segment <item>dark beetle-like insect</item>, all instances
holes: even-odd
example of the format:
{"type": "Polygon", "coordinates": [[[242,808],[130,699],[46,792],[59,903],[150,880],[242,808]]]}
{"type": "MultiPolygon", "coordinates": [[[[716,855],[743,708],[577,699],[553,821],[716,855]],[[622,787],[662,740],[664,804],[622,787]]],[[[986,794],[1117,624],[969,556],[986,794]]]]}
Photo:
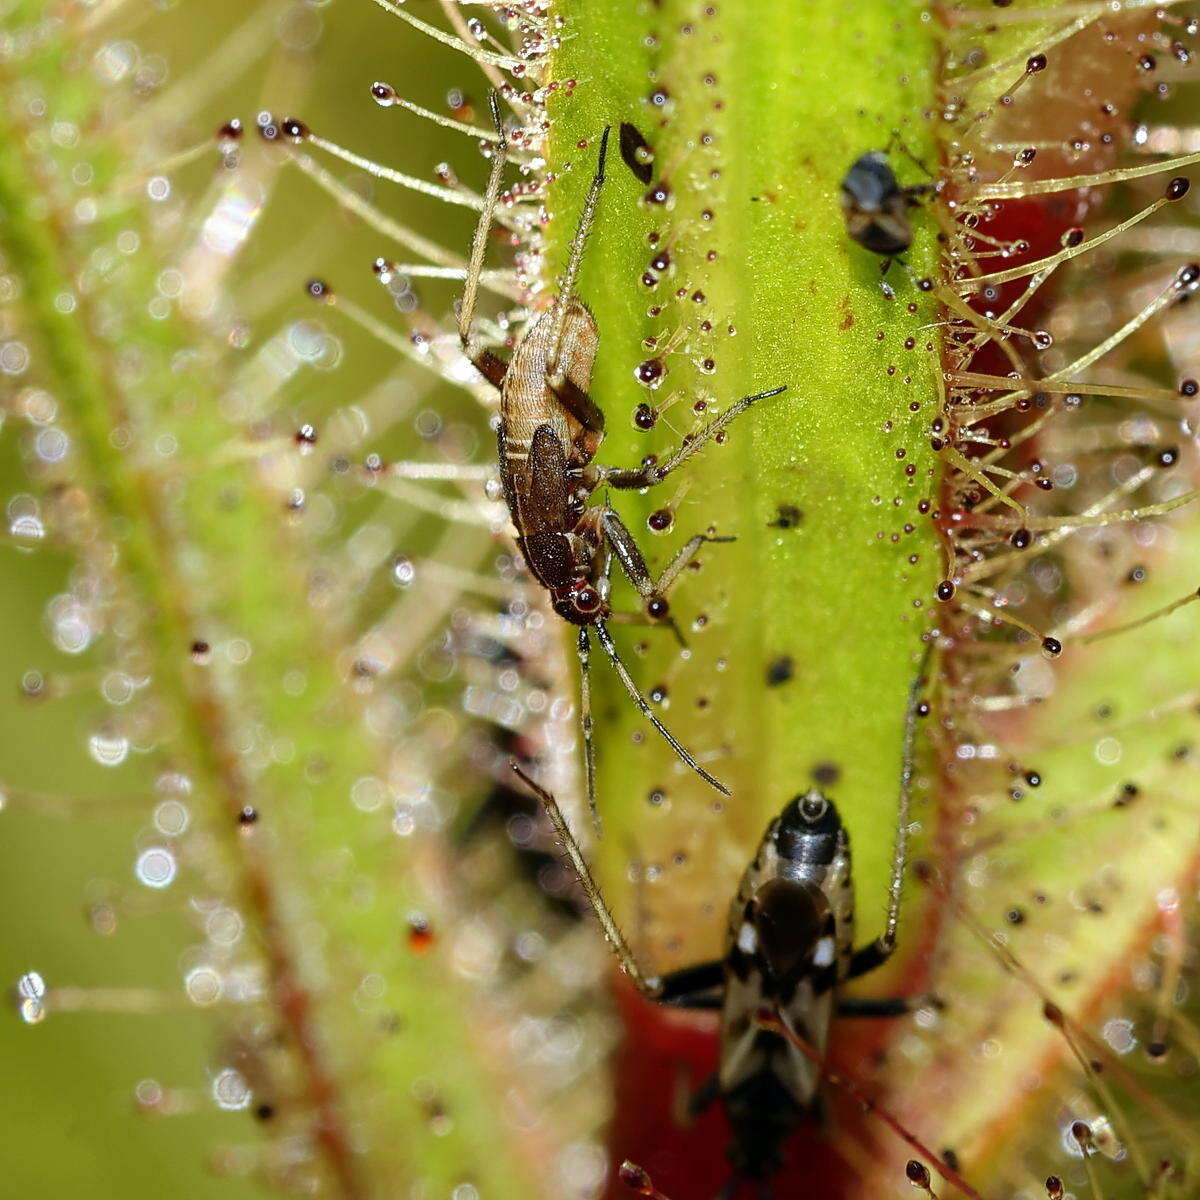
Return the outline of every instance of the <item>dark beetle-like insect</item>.
{"type": "Polygon", "coordinates": [[[619,145],[621,157],[630,170],[641,183],[648,185],[651,181],[653,173],[653,151],[643,134],[632,123],[622,122],[619,132],[619,145]]]}
{"type": "Polygon", "coordinates": [[[927,653],[911,689],[905,724],[895,844],[885,929],[877,940],[855,950],[850,841],[834,802],[816,788],[793,798],[769,826],[730,906],[723,958],[682,968],[659,978],[643,973],[606,904],[555,800],[514,763],[513,768],[541,799],[608,941],[635,987],[651,1001],[680,1008],[721,1010],[719,1067],[714,1077],[701,1087],[689,1106],[695,1116],[716,1098],[722,1102],[734,1135],[728,1154],[735,1173],[720,1197],[733,1197],[744,1180],[757,1182],[762,1196],[770,1196],[770,1181],[783,1164],[784,1146],[803,1117],[817,1110],[821,1099],[819,1067],[790,1040],[759,1022],[764,1008],[818,1059],[824,1055],[832,1016],[899,1016],[926,999],[840,997],[838,991],[843,984],[880,966],[894,951],[907,850],[915,723],[927,653]]]}
{"type": "Polygon", "coordinates": [[[642,600],[646,617],[656,623],[670,623],[666,593],[705,542],[725,540],[697,534],[684,544],[656,581],[630,531],[607,503],[588,504],[593,492],[602,485],[616,489],[643,489],[661,482],[755,402],[785,390],[781,387],[740,399],[662,461],[648,460],[635,469],[608,468],[592,461],[604,437],[604,416],[588,393],[599,337],[593,316],[573,290],[603,183],[609,130],[602,135],[597,169],[587,196],[554,306],[525,329],[508,363],[472,341],[471,326],[487,234],[499,191],[506,146],[497,100],[492,96],[492,114],[499,134],[484,206],[476,231],[459,318],[459,336],[469,360],[500,391],[499,466],[504,493],[522,555],[533,577],[548,591],[553,608],[565,620],[579,627],[577,646],[582,669],[581,709],[588,796],[595,817],[594,754],[591,735],[588,629],[592,629],[634,703],[685,764],[725,795],[729,790],[705,770],[653,713],[619,656],[606,624],[612,613],[609,602],[609,574],[614,556],[642,600]]]}
{"type": "Polygon", "coordinates": [[[907,251],[913,239],[908,210],[918,198],[932,190],[932,185],[901,186],[898,182],[885,152],[872,150],[858,158],[847,172],[841,183],[841,200],[847,231],[851,238],[866,249],[890,259],[907,251]]]}

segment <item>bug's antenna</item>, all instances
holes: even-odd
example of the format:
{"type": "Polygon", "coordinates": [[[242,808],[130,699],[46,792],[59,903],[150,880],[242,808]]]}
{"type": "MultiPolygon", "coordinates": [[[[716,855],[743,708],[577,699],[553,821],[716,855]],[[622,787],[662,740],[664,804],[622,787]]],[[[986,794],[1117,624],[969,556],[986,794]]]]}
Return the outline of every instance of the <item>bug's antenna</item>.
{"type": "Polygon", "coordinates": [[[489,104],[497,138],[493,153],[493,160],[480,216],[473,238],[463,297],[458,307],[458,329],[461,344],[469,357],[473,357],[470,334],[486,248],[487,239],[500,191],[502,174],[507,160],[507,141],[500,113],[498,94],[494,90],[489,93],[489,104]]]}
{"type": "Polygon", "coordinates": [[[577,641],[577,653],[580,664],[580,710],[584,749],[586,792],[590,812],[597,838],[602,836],[601,820],[596,799],[595,774],[595,758],[590,683],[590,643],[586,627],[580,627],[577,641]]]}
{"type": "Polygon", "coordinates": [[[585,246],[594,218],[602,187],[605,181],[605,169],[610,126],[606,126],[602,134],[597,167],[583,207],[566,266],[554,303],[550,327],[549,354],[547,360],[547,375],[553,377],[557,372],[559,355],[566,322],[567,306],[573,294],[585,246]]]}
{"type": "MultiPolygon", "coordinates": [[[[889,156],[894,148],[898,148],[903,155],[929,178],[933,180],[934,174],[926,163],[916,156],[904,141],[898,129],[892,129],[884,154],[889,156]]],[[[903,188],[905,193],[924,194],[935,190],[935,185],[932,183],[927,185],[908,186],[903,188]]]]}
{"type": "Polygon", "coordinates": [[[619,656],[615,645],[604,623],[599,622],[594,625],[597,638],[608,655],[622,683],[642,714],[669,744],[680,760],[718,791],[727,796],[731,795],[730,790],[701,766],[692,755],[654,714],[619,656]]]}
{"type": "Polygon", "coordinates": [[[880,940],[880,951],[889,955],[895,947],[904,874],[908,855],[912,779],[914,772],[914,752],[917,714],[924,677],[932,655],[933,641],[926,646],[917,674],[910,687],[905,721],[897,825],[893,856],[885,930],[880,940]]]}
{"type": "Polygon", "coordinates": [[[625,972],[641,994],[655,1000],[661,993],[661,983],[657,976],[647,976],[641,969],[613,916],[555,798],[522,769],[518,762],[512,761],[510,767],[539,799],[570,861],[587,900],[601,927],[606,939],[625,972]]]}

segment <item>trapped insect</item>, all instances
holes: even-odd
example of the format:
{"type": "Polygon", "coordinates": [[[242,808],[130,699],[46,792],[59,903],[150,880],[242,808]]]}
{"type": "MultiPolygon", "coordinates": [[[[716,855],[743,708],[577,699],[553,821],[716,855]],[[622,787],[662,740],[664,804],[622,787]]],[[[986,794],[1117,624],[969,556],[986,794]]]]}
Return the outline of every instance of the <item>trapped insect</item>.
{"type": "Polygon", "coordinates": [[[721,1010],[719,1070],[694,1095],[689,1108],[694,1117],[719,1098],[734,1133],[728,1152],[734,1174],[719,1197],[730,1200],[743,1182],[756,1182],[763,1197],[771,1195],[770,1180],[782,1168],[784,1147],[798,1124],[821,1107],[821,1068],[785,1036],[760,1024],[759,1013],[764,1008],[819,1060],[825,1053],[832,1016],[888,1017],[904,1014],[927,999],[840,997],[840,986],[879,967],[895,950],[907,849],[916,716],[928,651],[910,691],[905,722],[895,842],[884,931],[879,938],[855,950],[850,841],[834,802],[817,788],[795,796],[769,826],[730,906],[723,957],[654,977],[643,972],[603,898],[554,798],[514,763],[512,768],[541,799],[610,945],[633,984],[649,1000],[679,1008],[721,1010]]]}
{"type": "Polygon", "coordinates": [[[871,151],[859,157],[848,170],[841,183],[841,202],[848,235],[861,246],[890,260],[907,251],[912,243],[912,229],[907,210],[934,189],[932,184],[902,186],[896,178],[886,151],[871,151]]]}
{"type": "Polygon", "coordinates": [[[573,290],[603,185],[609,130],[602,135],[596,172],[585,200],[566,269],[552,308],[526,328],[507,363],[471,339],[471,328],[488,230],[499,193],[507,143],[494,94],[491,111],[499,134],[485,201],[476,231],[459,318],[459,335],[466,356],[500,393],[499,462],[502,485],[520,549],[531,574],[548,591],[553,608],[565,620],[579,627],[578,653],[582,669],[581,710],[589,804],[595,817],[594,753],[591,734],[589,666],[591,627],[634,703],[684,763],[722,793],[730,794],[653,714],[618,653],[606,624],[614,615],[609,602],[609,578],[613,556],[642,599],[645,619],[672,625],[666,593],[705,542],[726,540],[699,534],[690,538],[655,580],[631,532],[607,503],[588,504],[596,488],[641,489],[659,484],[755,402],[783,391],[783,386],[740,399],[664,459],[630,469],[606,467],[592,462],[604,437],[604,416],[588,393],[599,335],[593,316],[573,290]]]}
{"type": "Polygon", "coordinates": [[[653,175],[653,150],[644,135],[632,123],[622,122],[619,132],[619,143],[621,158],[641,184],[649,184],[653,175]]]}

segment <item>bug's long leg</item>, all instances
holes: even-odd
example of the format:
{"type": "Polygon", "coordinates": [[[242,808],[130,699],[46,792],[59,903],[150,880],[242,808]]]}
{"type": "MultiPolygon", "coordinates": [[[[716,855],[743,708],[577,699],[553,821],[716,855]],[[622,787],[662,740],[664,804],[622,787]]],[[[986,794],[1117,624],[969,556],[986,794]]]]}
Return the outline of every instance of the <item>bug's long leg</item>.
{"type": "Polygon", "coordinates": [[[929,1003],[929,997],[925,996],[915,997],[893,997],[877,998],[855,997],[839,997],[836,1006],[837,1015],[841,1017],[884,1018],[892,1018],[902,1016],[929,1003]]]}
{"type": "Polygon", "coordinates": [[[916,676],[910,687],[903,739],[901,779],[898,806],[897,827],[889,889],[888,911],[883,940],[888,947],[894,947],[898,925],[904,873],[907,863],[911,802],[911,787],[915,764],[915,741],[917,714],[924,677],[932,655],[933,643],[927,645],[916,676]]]}
{"type": "Polygon", "coordinates": [[[577,640],[577,653],[580,664],[580,711],[584,750],[586,793],[590,814],[598,837],[601,832],[601,825],[596,798],[595,777],[595,760],[590,685],[590,643],[586,627],[580,627],[577,640]]]}
{"type": "Polygon", "coordinates": [[[643,972],[606,903],[583,855],[554,797],[513,762],[511,766],[514,771],[539,799],[570,861],[591,908],[600,924],[606,940],[627,975],[641,994],[652,1000],[658,999],[661,988],[660,980],[643,972]]]}
{"type": "Polygon", "coordinates": [[[680,760],[713,787],[727,797],[732,794],[729,789],[701,766],[694,757],[653,713],[621,659],[604,623],[597,623],[594,627],[597,637],[631,698],[642,714],[668,743],[680,760]]]}
{"type": "MultiPolygon", "coordinates": [[[[902,139],[899,130],[893,129],[883,152],[885,156],[890,156],[893,148],[898,148],[905,157],[922,171],[931,181],[935,181],[935,176],[926,163],[916,156],[902,139]]],[[[935,182],[924,185],[902,186],[901,190],[906,194],[924,194],[935,190],[935,182]]]]}
{"type": "Polygon", "coordinates": [[[652,486],[660,482],[685,462],[740,415],[758,401],[777,395],[786,390],[786,384],[766,391],[741,398],[707,425],[698,433],[686,439],[665,462],[648,464],[637,468],[598,468],[600,479],[610,486],[622,489],[638,489],[652,486]]]}
{"type": "Polygon", "coordinates": [[[494,91],[489,94],[489,102],[497,139],[493,152],[493,159],[483,205],[473,238],[463,297],[458,307],[458,329],[460,342],[467,357],[494,386],[499,387],[503,381],[506,364],[490,351],[475,345],[470,336],[486,248],[487,239],[500,191],[503,172],[507,159],[507,142],[500,113],[498,95],[494,91]]]}
{"type": "Polygon", "coordinates": [[[883,936],[853,951],[846,973],[846,979],[855,979],[876,969],[888,959],[895,949],[895,943],[886,941],[883,936]]]}
{"type": "Polygon", "coordinates": [[[610,611],[605,622],[610,625],[616,625],[646,627],[660,627],[671,624],[671,622],[653,618],[643,611],[638,612],[616,611],[610,611]]]}
{"type": "Polygon", "coordinates": [[[667,595],[682,572],[693,560],[702,545],[713,543],[732,543],[737,539],[730,536],[714,536],[698,534],[690,538],[676,553],[661,573],[655,583],[655,593],[661,596],[667,595]]]}
{"type": "MultiPolygon", "coordinates": [[[[662,600],[706,541],[737,541],[737,538],[709,538],[708,534],[699,533],[686,540],[656,580],[652,580],[646,562],[624,523],[611,509],[605,509],[620,532],[614,537],[610,528],[604,527],[610,543],[617,552],[623,570],[647,606],[654,600],[662,600]],[[628,563],[623,556],[622,549],[631,545],[633,553],[628,563]]],[[[639,612],[615,612],[608,614],[608,623],[624,625],[667,625],[679,644],[686,649],[688,643],[671,613],[654,616],[647,611],[639,612]]]]}
{"type": "Polygon", "coordinates": [[[586,243],[595,215],[605,177],[605,168],[610,127],[606,126],[602,134],[596,170],[581,212],[576,232],[571,244],[567,265],[560,282],[552,311],[551,332],[546,372],[552,388],[556,385],[557,367],[566,321],[568,303],[572,298],[586,243]]]}
{"type": "MultiPolygon", "coordinates": [[[[648,565],[634,537],[614,509],[605,504],[598,509],[600,529],[606,549],[615,554],[624,573],[634,587],[646,607],[647,615],[655,619],[666,612],[667,607],[664,603],[652,611],[651,602],[661,598],[658,594],[648,565]]],[[[610,563],[606,562],[605,574],[607,578],[610,563]]]]}
{"type": "MultiPolygon", "coordinates": [[[[663,600],[681,573],[694,558],[702,545],[706,543],[732,542],[732,537],[715,537],[701,534],[695,535],[679,549],[656,580],[652,576],[638,544],[615,510],[605,505],[600,510],[600,524],[607,544],[615,554],[625,574],[637,591],[647,609],[649,616],[661,624],[666,614],[666,605],[662,604],[659,613],[654,611],[653,602],[663,600]]],[[[683,639],[676,627],[676,635],[682,643],[683,639]]]]}
{"type": "Polygon", "coordinates": [[[726,962],[724,958],[704,961],[669,972],[661,978],[660,1002],[684,1010],[701,1011],[719,1010],[722,1006],[726,962]]]}
{"type": "Polygon", "coordinates": [[[720,1084],[719,1075],[715,1072],[709,1075],[688,1100],[686,1108],[686,1115],[688,1123],[692,1123],[704,1114],[714,1101],[720,1097],[720,1084]]]}
{"type": "Polygon", "coordinates": [[[908,853],[912,779],[914,772],[914,755],[917,714],[924,677],[934,648],[931,641],[927,646],[916,676],[910,686],[904,729],[900,788],[898,801],[897,822],[884,933],[876,942],[857,951],[852,958],[851,974],[861,974],[881,964],[895,949],[903,883],[908,853]]]}

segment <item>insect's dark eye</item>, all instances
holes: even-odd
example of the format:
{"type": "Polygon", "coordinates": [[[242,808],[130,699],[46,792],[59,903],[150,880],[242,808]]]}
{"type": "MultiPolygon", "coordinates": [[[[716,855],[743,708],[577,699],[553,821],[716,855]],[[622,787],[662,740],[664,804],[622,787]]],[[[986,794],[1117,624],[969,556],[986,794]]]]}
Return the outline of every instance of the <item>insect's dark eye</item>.
{"type": "Polygon", "coordinates": [[[588,614],[598,611],[601,605],[601,596],[595,588],[586,585],[577,589],[574,594],[574,600],[576,607],[580,612],[588,614]]]}
{"type": "Polygon", "coordinates": [[[646,607],[648,615],[653,619],[660,620],[666,617],[669,612],[669,604],[667,600],[661,597],[657,597],[652,599],[648,602],[646,607]]]}

